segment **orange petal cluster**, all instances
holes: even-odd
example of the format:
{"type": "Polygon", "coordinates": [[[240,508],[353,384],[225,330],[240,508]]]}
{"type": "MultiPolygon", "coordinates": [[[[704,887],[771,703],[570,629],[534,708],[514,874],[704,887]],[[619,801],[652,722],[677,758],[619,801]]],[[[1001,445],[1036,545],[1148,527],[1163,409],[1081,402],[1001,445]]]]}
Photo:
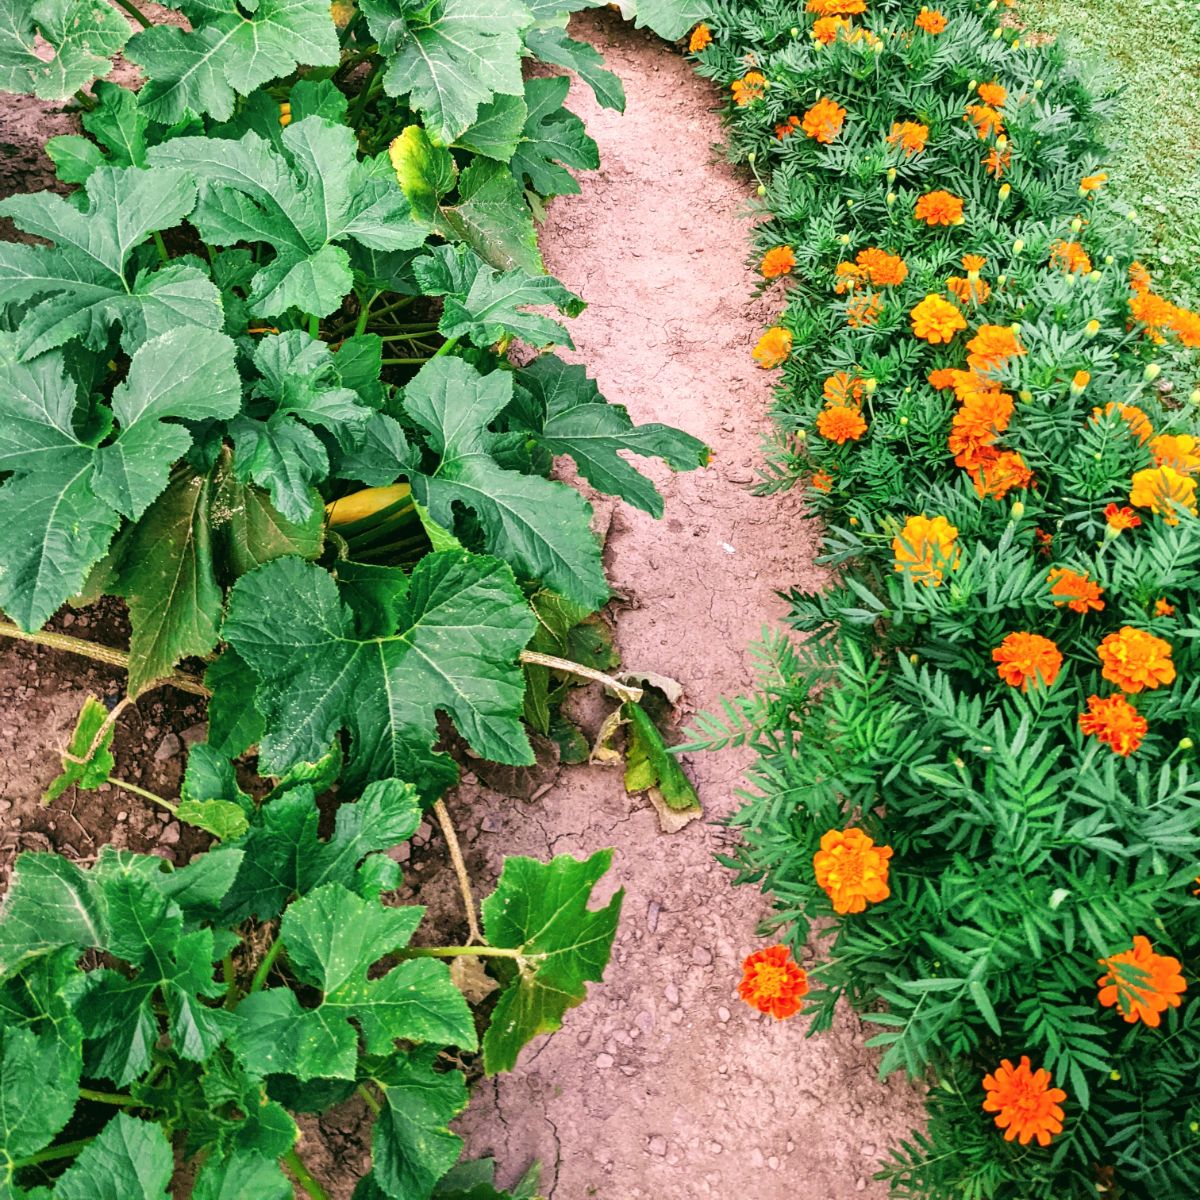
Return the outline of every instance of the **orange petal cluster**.
{"type": "Polygon", "coordinates": [[[1103,664],[1102,677],[1115,684],[1129,695],[1172,683],[1177,673],[1172,658],[1172,648],[1169,643],[1145,631],[1129,626],[1123,626],[1120,630],[1105,637],[1097,649],[1097,655],[1103,664]]]}
{"type": "Polygon", "coordinates": [[[744,107],[760,99],[764,95],[767,81],[765,76],[756,71],[751,71],[738,80],[734,80],[730,85],[733,98],[738,107],[744,107]]]}
{"type": "Polygon", "coordinates": [[[852,827],[845,830],[829,830],[822,837],[819,850],[814,856],[814,871],[818,885],[826,891],[836,912],[844,914],[864,911],[867,905],[880,902],[891,894],[888,882],[889,862],[894,852],[890,846],[879,846],[861,829],[852,827]]]}
{"type": "Polygon", "coordinates": [[[709,27],[704,23],[700,23],[692,32],[689,41],[688,48],[691,53],[699,53],[712,44],[713,39],[709,27]]]}
{"type": "Polygon", "coordinates": [[[915,219],[924,221],[931,226],[948,226],[962,223],[963,217],[963,200],[942,188],[921,195],[917,200],[914,212],[915,219]]]}
{"type": "Polygon", "coordinates": [[[1082,734],[1095,736],[1120,756],[1126,757],[1136,751],[1148,730],[1148,723],[1120,693],[1115,693],[1105,698],[1095,695],[1088,697],[1088,712],[1079,714],[1078,720],[1082,734]]]}
{"type": "Polygon", "coordinates": [[[816,427],[821,436],[840,445],[846,442],[859,440],[867,431],[867,424],[858,408],[844,405],[831,405],[822,410],[817,416],[816,427]]]}
{"type": "Polygon", "coordinates": [[[928,587],[941,585],[945,570],[957,570],[961,556],[961,550],[957,545],[958,529],[943,516],[927,517],[922,514],[909,517],[900,533],[892,541],[895,571],[908,574],[913,580],[928,587]]]}
{"type": "Polygon", "coordinates": [[[1143,1022],[1147,1026],[1157,1028],[1161,1022],[1161,1014],[1169,1008],[1178,1008],[1187,985],[1181,973],[1181,962],[1176,958],[1155,953],[1147,937],[1136,935],[1131,949],[1099,960],[1106,973],[1098,980],[1100,1005],[1107,1007],[1116,1007],[1127,1023],[1143,1022]]]}
{"type": "Polygon", "coordinates": [[[910,311],[913,335],[932,344],[949,343],[958,331],[966,328],[966,320],[959,308],[938,294],[929,294],[910,311]]]}
{"type": "Polygon", "coordinates": [[[1163,517],[1167,525],[1178,525],[1184,511],[1192,516],[1197,516],[1196,480],[1168,466],[1164,465],[1135,472],[1131,480],[1130,503],[1136,507],[1146,508],[1163,517]]]}
{"type": "Polygon", "coordinates": [[[1081,245],[1073,241],[1059,240],[1051,245],[1050,264],[1068,274],[1077,273],[1089,273],[1092,269],[1092,264],[1089,256],[1081,245]]]}
{"type": "Polygon", "coordinates": [[[947,21],[945,17],[940,11],[923,7],[913,22],[916,27],[931,35],[935,36],[943,32],[947,26],[947,21]]]}
{"type": "Polygon", "coordinates": [[[1027,632],[1015,632],[1007,635],[991,655],[998,666],[998,673],[1003,682],[1024,692],[1031,686],[1049,686],[1054,683],[1061,668],[1063,658],[1055,643],[1044,636],[1027,632]]]}
{"type": "Polygon", "coordinates": [[[754,348],[752,356],[762,369],[771,369],[780,365],[786,361],[791,352],[794,337],[789,330],[778,326],[774,326],[767,329],[754,348]]]}
{"type": "Polygon", "coordinates": [[[809,990],[806,972],[795,963],[787,947],[775,944],[748,956],[743,963],[743,977],[738,987],[739,997],[753,1007],[778,1019],[785,1019],[794,1015],[800,1010],[803,998],[809,990]]]}
{"type": "Polygon", "coordinates": [[[765,278],[772,279],[791,273],[797,263],[792,247],[784,245],[772,248],[766,252],[761,262],[760,270],[765,278]]]}
{"type": "Polygon", "coordinates": [[[975,335],[967,344],[968,355],[967,362],[972,369],[983,374],[993,374],[1003,368],[1009,359],[1026,353],[1015,330],[1010,326],[985,324],[980,326],[975,335]]]}
{"type": "Polygon", "coordinates": [[[920,153],[925,149],[930,129],[922,123],[911,121],[902,122],[894,122],[887,138],[888,144],[901,146],[907,158],[920,153]]]}
{"type": "Polygon", "coordinates": [[[1106,606],[1100,598],[1103,593],[1103,588],[1083,574],[1079,574],[1067,568],[1062,567],[1053,569],[1049,572],[1048,581],[1051,585],[1051,593],[1055,598],[1055,604],[1060,607],[1065,605],[1072,611],[1083,614],[1093,611],[1101,611],[1106,606]]]}
{"type": "Polygon", "coordinates": [[[984,1110],[995,1115],[995,1124],[1005,1131],[1005,1140],[1019,1139],[1022,1146],[1035,1139],[1040,1147],[1048,1146],[1055,1135],[1062,1133],[1064,1112],[1061,1106],[1067,1097],[1063,1089],[1051,1087],[1052,1076],[1044,1067],[1034,1072],[1029,1056],[1023,1056],[1016,1068],[1010,1060],[1004,1059],[996,1070],[984,1078],[983,1085],[986,1095],[983,1105],[984,1110]]]}
{"type": "Polygon", "coordinates": [[[826,45],[835,41],[842,30],[849,32],[852,28],[852,23],[846,18],[842,16],[820,17],[816,20],[811,31],[812,37],[817,41],[826,45]]]}
{"type": "Polygon", "coordinates": [[[1118,534],[1125,530],[1136,528],[1142,524],[1140,517],[1128,506],[1119,506],[1111,502],[1104,510],[1104,514],[1107,526],[1112,533],[1118,534]]]}
{"type": "Polygon", "coordinates": [[[846,110],[828,97],[822,97],[804,115],[801,124],[804,134],[823,144],[832,143],[840,133],[846,116],[846,110]]]}

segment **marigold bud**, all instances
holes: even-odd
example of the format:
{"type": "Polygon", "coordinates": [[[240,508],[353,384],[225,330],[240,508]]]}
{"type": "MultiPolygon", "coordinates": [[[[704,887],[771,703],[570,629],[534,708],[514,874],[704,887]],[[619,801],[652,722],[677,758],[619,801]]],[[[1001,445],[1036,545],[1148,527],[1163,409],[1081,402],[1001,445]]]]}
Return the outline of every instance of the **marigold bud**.
{"type": "Polygon", "coordinates": [[[1006,135],[1000,134],[996,140],[996,146],[998,150],[1003,151],[1007,148],[1008,140],[1006,135]]]}
{"type": "Polygon", "coordinates": [[[850,243],[851,239],[849,234],[841,234],[838,239],[839,243],[843,245],[847,245],[850,243]]]}
{"type": "Polygon", "coordinates": [[[793,26],[790,30],[790,36],[794,38],[798,36],[800,31],[798,27],[793,26]]]}
{"type": "Polygon", "coordinates": [[[1106,265],[1112,265],[1115,261],[1113,255],[1109,254],[1110,255],[1106,255],[1104,261],[1106,265]]]}
{"type": "Polygon", "coordinates": [[[1011,514],[1014,519],[1020,519],[1024,514],[1025,510],[1025,506],[1023,502],[1018,500],[1013,503],[1011,510],[1011,514]]]}
{"type": "Polygon", "coordinates": [[[1178,744],[1179,749],[1184,750],[1190,750],[1194,748],[1194,742],[1190,737],[1186,737],[1181,738],[1178,744]]]}
{"type": "Polygon", "coordinates": [[[973,78],[968,82],[968,90],[973,92],[977,89],[978,83],[977,79],[973,78]]]}
{"type": "Polygon", "coordinates": [[[1110,1073],[1110,1079],[1115,1082],[1119,1082],[1121,1078],[1120,1072],[1116,1070],[1112,1070],[1110,1073]]]}
{"type": "Polygon", "coordinates": [[[1191,403],[1194,405],[1200,406],[1200,387],[1192,391],[1189,398],[1191,403]]]}
{"type": "Polygon", "coordinates": [[[860,524],[859,519],[855,516],[851,516],[849,519],[849,524],[852,526],[857,526],[860,524]]]}
{"type": "Polygon", "coordinates": [[[757,155],[755,151],[750,151],[747,155],[747,162],[752,164],[757,160],[757,155]]]}
{"type": "Polygon", "coordinates": [[[803,428],[798,428],[795,432],[794,436],[799,440],[806,440],[807,436],[807,430],[803,428]]]}
{"type": "Polygon", "coordinates": [[[1011,48],[1015,51],[1020,49],[1020,39],[1014,39],[1011,44],[1011,48]]]}
{"type": "Polygon", "coordinates": [[[920,659],[918,654],[914,653],[909,655],[909,662],[915,665],[919,663],[920,659]]]}
{"type": "Polygon", "coordinates": [[[1082,370],[1075,372],[1070,388],[1071,395],[1079,395],[1083,392],[1090,381],[1091,376],[1089,372],[1082,370]]]}
{"type": "Polygon", "coordinates": [[[1035,90],[1041,90],[1044,85],[1044,80],[1040,78],[1035,80],[1033,85],[1035,90]]]}
{"type": "Polygon", "coordinates": [[[1079,232],[1082,228],[1082,220],[1078,217],[1074,217],[1070,223],[1070,227],[1073,232],[1079,232]]]}
{"type": "Polygon", "coordinates": [[[1161,368],[1159,364],[1155,363],[1150,363],[1145,368],[1143,374],[1146,381],[1151,382],[1155,380],[1161,373],[1161,368]]]}
{"type": "Polygon", "coordinates": [[[999,40],[1003,35],[1004,31],[1002,27],[997,26],[994,30],[993,35],[993,40],[999,40]]]}
{"type": "Polygon", "coordinates": [[[896,193],[890,191],[886,194],[885,201],[889,207],[895,204],[897,198],[896,193]]]}
{"type": "Polygon", "coordinates": [[[999,192],[999,197],[1002,201],[1007,199],[1011,192],[1011,184],[1005,183],[1001,185],[999,192]]]}
{"type": "Polygon", "coordinates": [[[756,190],[756,194],[761,197],[766,195],[767,189],[765,185],[759,184],[756,190]]]}
{"type": "Polygon", "coordinates": [[[846,207],[850,208],[854,206],[854,199],[846,199],[846,207]]]}
{"type": "Polygon", "coordinates": [[[1087,322],[1084,331],[1086,336],[1090,338],[1095,336],[1100,331],[1100,322],[1096,319],[1092,319],[1087,322]]]}
{"type": "Polygon", "coordinates": [[[872,377],[862,380],[864,389],[868,394],[872,394],[876,391],[877,385],[877,380],[872,377]]]}
{"type": "Polygon", "coordinates": [[[899,418],[899,424],[902,426],[907,426],[909,422],[909,418],[907,416],[903,416],[899,418]]]}
{"type": "Polygon", "coordinates": [[[1003,288],[1007,282],[1008,277],[1006,273],[1002,273],[997,276],[997,286],[1003,288]]]}
{"type": "Polygon", "coordinates": [[[1024,403],[1030,403],[1034,399],[1031,391],[1024,389],[1018,392],[1018,395],[1020,400],[1024,403]]]}
{"type": "Polygon", "coordinates": [[[897,172],[895,168],[889,168],[887,172],[887,179],[889,183],[894,182],[897,175],[897,172]]]}
{"type": "Polygon", "coordinates": [[[1017,239],[1013,244],[1013,253],[1017,255],[1021,254],[1024,248],[1025,244],[1022,239],[1017,239]]]}

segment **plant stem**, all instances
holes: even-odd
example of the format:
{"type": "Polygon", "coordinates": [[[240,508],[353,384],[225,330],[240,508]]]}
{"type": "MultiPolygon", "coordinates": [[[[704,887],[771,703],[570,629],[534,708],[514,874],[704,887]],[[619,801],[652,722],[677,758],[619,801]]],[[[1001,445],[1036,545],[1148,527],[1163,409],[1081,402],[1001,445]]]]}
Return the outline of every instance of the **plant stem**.
{"type": "Polygon", "coordinates": [[[373,303],[380,295],[381,291],[375,291],[362,307],[354,328],[354,332],[353,336],[361,336],[365,330],[370,314],[373,303]]]}
{"type": "Polygon", "coordinates": [[[437,328],[435,324],[420,326],[410,326],[407,332],[393,334],[381,335],[381,340],[385,343],[395,341],[413,341],[425,338],[437,328]]]}
{"type": "Polygon", "coordinates": [[[150,28],[152,23],[140,10],[132,0],[116,0],[117,5],[124,10],[145,28],[150,28]]]}
{"type": "Polygon", "coordinates": [[[383,64],[382,58],[373,67],[371,71],[363,82],[361,89],[347,118],[347,122],[351,129],[357,132],[359,123],[365,114],[366,108],[374,93],[376,83],[379,79],[379,74],[383,64]]]}
{"type": "Polygon", "coordinates": [[[106,782],[143,798],[162,807],[174,815],[177,811],[177,806],[172,802],[140,786],[113,776],[109,776],[106,782]]]}
{"type": "Polygon", "coordinates": [[[477,921],[475,906],[469,877],[454,827],[449,813],[443,800],[439,799],[434,806],[434,811],[437,817],[459,885],[467,916],[469,936],[467,944],[483,941],[477,921]]]}
{"type": "Polygon", "coordinates": [[[560,671],[603,684],[624,702],[642,700],[643,689],[630,685],[623,684],[614,678],[590,667],[568,660],[532,651],[524,650],[520,656],[522,662],[529,665],[537,665],[560,671]]]}
{"type": "MultiPolygon", "coordinates": [[[[87,657],[110,666],[116,667],[127,671],[130,664],[130,655],[115,649],[62,634],[42,632],[29,633],[10,623],[0,621],[0,637],[8,637],[87,657]]],[[[209,696],[209,691],[200,681],[188,676],[176,673],[161,681],[181,690],[205,697],[209,696]]]]}
{"type": "Polygon", "coordinates": [[[435,352],[434,357],[440,357],[451,353],[458,343],[459,337],[453,337],[445,341],[439,349],[435,352]]]}
{"type": "Polygon", "coordinates": [[[91,1142],[93,1138],[85,1138],[76,1141],[48,1148],[30,1156],[18,1160],[12,1164],[12,1170],[16,1171],[23,1168],[76,1155],[91,1142]]]}
{"type": "Polygon", "coordinates": [[[325,1190],[314,1178],[300,1158],[296,1149],[292,1147],[281,1158],[282,1163],[290,1169],[302,1189],[314,1200],[329,1200],[328,1194],[325,1190]]]}
{"type": "Polygon", "coordinates": [[[315,314],[308,314],[308,328],[310,336],[315,340],[320,340],[320,322],[319,317],[315,314]]]}
{"type": "Polygon", "coordinates": [[[170,261],[170,256],[166,248],[160,231],[153,232],[153,239],[162,261],[165,264],[170,261]]]}
{"type": "Polygon", "coordinates": [[[254,993],[260,991],[264,985],[271,969],[283,949],[282,939],[277,937],[260,963],[253,978],[249,992],[254,993]]]}
{"type": "Polygon", "coordinates": [[[226,992],[223,1003],[223,1007],[228,1010],[234,1007],[238,998],[237,993],[237,983],[232,953],[225,955],[222,963],[223,973],[223,979],[226,985],[226,992]]]}
{"type": "Polygon", "coordinates": [[[381,361],[383,366],[394,365],[422,364],[430,360],[423,357],[411,357],[407,358],[385,358],[381,361]]]}
{"type": "Polygon", "coordinates": [[[137,1106],[137,1102],[129,1095],[105,1092],[79,1087],[79,1094],[81,1098],[90,1101],[125,1107],[137,1106]]]}
{"type": "Polygon", "coordinates": [[[515,959],[522,957],[522,951],[516,948],[494,947],[483,945],[468,945],[464,946],[440,947],[410,947],[398,952],[400,958],[423,957],[448,958],[466,956],[494,957],[515,959]]]}
{"type": "Polygon", "coordinates": [[[374,1115],[378,1116],[381,1111],[381,1106],[374,1096],[365,1084],[359,1084],[357,1091],[374,1115]]]}

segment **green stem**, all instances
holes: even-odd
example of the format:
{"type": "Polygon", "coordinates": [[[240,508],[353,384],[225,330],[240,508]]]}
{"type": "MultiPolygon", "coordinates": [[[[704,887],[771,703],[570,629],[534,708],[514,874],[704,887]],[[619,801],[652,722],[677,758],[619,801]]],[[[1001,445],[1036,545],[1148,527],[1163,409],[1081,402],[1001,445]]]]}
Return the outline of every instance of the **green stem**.
{"type": "Polygon", "coordinates": [[[310,336],[315,340],[320,340],[320,322],[319,317],[315,314],[308,315],[308,327],[310,336]]]}
{"type": "Polygon", "coordinates": [[[354,328],[354,332],[353,336],[359,336],[364,333],[374,301],[381,295],[381,291],[375,291],[362,307],[354,328]]]}
{"type": "Polygon", "coordinates": [[[105,1092],[79,1087],[79,1098],[94,1102],[126,1107],[138,1106],[136,1101],[130,1095],[105,1092]]]}
{"type": "Polygon", "coordinates": [[[173,814],[177,813],[177,806],[172,802],[140,786],[113,776],[108,776],[106,781],[111,784],[147,800],[162,807],[173,814]]]}
{"type": "Polygon", "coordinates": [[[365,1084],[359,1084],[357,1091],[367,1105],[377,1117],[380,1113],[382,1107],[370,1091],[365,1084]]]}
{"type": "Polygon", "coordinates": [[[394,365],[409,365],[422,364],[430,360],[424,357],[402,357],[400,358],[384,358],[381,365],[385,366],[394,365]]]}
{"type": "Polygon", "coordinates": [[[150,28],[152,23],[140,10],[132,0],[116,0],[117,5],[124,10],[145,28],[150,28]]]}
{"type": "Polygon", "coordinates": [[[427,325],[425,326],[410,326],[407,332],[393,334],[381,335],[381,340],[385,343],[395,341],[417,341],[428,337],[430,333],[436,330],[436,325],[427,325]]]}
{"type": "Polygon", "coordinates": [[[296,1150],[292,1147],[282,1156],[281,1161],[290,1169],[302,1189],[314,1200],[330,1200],[327,1192],[314,1178],[300,1158],[296,1150]]]}
{"type": "Polygon", "coordinates": [[[435,352],[434,357],[439,357],[450,354],[458,343],[459,337],[453,337],[445,341],[439,349],[435,352]]]}
{"type": "Polygon", "coordinates": [[[164,264],[170,262],[170,256],[166,248],[160,231],[153,232],[153,238],[161,259],[164,264]]]}
{"type": "Polygon", "coordinates": [[[357,133],[359,124],[365,114],[366,108],[376,89],[376,83],[382,81],[380,74],[383,64],[382,58],[373,67],[370,73],[364,81],[361,89],[348,116],[348,123],[351,129],[357,133]]]}
{"type": "Polygon", "coordinates": [[[283,949],[282,939],[277,937],[260,963],[251,983],[250,994],[260,991],[264,985],[271,969],[283,949]]]}
{"type": "Polygon", "coordinates": [[[374,315],[377,318],[388,314],[394,311],[411,305],[417,297],[404,297],[387,305],[380,309],[375,310],[374,315]]]}
{"type": "Polygon", "coordinates": [[[91,1142],[93,1138],[86,1138],[76,1141],[50,1147],[35,1154],[15,1161],[11,1166],[14,1172],[23,1168],[76,1155],[91,1142]]]}
{"type": "Polygon", "coordinates": [[[448,958],[463,956],[495,957],[516,959],[522,957],[522,949],[474,945],[469,946],[435,947],[411,947],[398,952],[400,958],[423,957],[448,958]]]}
{"type": "Polygon", "coordinates": [[[235,1006],[237,999],[237,983],[232,953],[225,955],[222,963],[223,977],[226,987],[226,992],[223,1003],[223,1007],[228,1010],[235,1006]]]}

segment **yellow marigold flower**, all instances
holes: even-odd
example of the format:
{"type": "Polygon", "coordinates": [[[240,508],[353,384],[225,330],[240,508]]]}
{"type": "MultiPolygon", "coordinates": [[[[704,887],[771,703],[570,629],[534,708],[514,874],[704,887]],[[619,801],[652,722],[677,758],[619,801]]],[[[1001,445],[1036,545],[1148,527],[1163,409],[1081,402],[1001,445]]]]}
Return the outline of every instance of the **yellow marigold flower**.
{"type": "Polygon", "coordinates": [[[1023,1055],[1017,1068],[1006,1058],[994,1073],[986,1076],[982,1082],[987,1096],[982,1106],[986,1112],[995,1113],[995,1124],[1005,1131],[1005,1139],[1009,1141],[1019,1138],[1021,1145],[1026,1145],[1035,1137],[1040,1147],[1048,1146],[1055,1135],[1062,1133],[1064,1112],[1060,1104],[1068,1098],[1062,1088],[1051,1088],[1052,1076],[1044,1067],[1033,1073],[1030,1057],[1023,1055]]]}
{"type": "Polygon", "coordinates": [[[876,322],[882,307],[882,301],[879,296],[869,295],[857,298],[847,306],[847,323],[852,328],[860,328],[872,325],[876,322]]]}
{"type": "Polygon", "coordinates": [[[762,98],[765,91],[766,77],[757,71],[750,71],[740,79],[733,81],[730,86],[734,101],[739,106],[746,106],[762,98]]]}
{"type": "Polygon", "coordinates": [[[1080,193],[1085,194],[1097,190],[1108,180],[1108,176],[1106,172],[1101,172],[1083,177],[1080,183],[1080,193]]]}
{"type": "Polygon", "coordinates": [[[1145,631],[1124,625],[1120,630],[1105,637],[1097,649],[1098,656],[1103,664],[1102,677],[1115,684],[1129,695],[1174,682],[1176,671],[1172,659],[1172,648],[1169,643],[1145,631]]]}
{"type": "Polygon", "coordinates": [[[1007,99],[1007,90],[997,82],[980,83],[977,88],[977,92],[981,100],[986,104],[994,108],[1002,108],[1007,99]]]}
{"type": "Polygon", "coordinates": [[[1091,376],[1089,372],[1085,370],[1075,371],[1070,388],[1071,393],[1075,395],[1080,395],[1086,388],[1090,382],[1091,376]]]}
{"type": "Polygon", "coordinates": [[[1165,1009],[1179,1007],[1187,985],[1181,973],[1181,964],[1177,958],[1155,954],[1146,936],[1136,935],[1131,949],[1099,960],[1106,973],[1098,980],[1100,1005],[1107,1007],[1116,1007],[1128,1024],[1140,1021],[1152,1028],[1158,1027],[1165,1009]]]}
{"type": "Polygon", "coordinates": [[[933,36],[938,35],[946,29],[947,21],[944,15],[938,10],[933,10],[923,6],[913,23],[916,27],[933,36]]]}
{"type": "Polygon", "coordinates": [[[772,326],[763,334],[752,353],[752,357],[763,369],[770,369],[781,365],[790,355],[794,338],[789,330],[778,326],[772,326]]]}
{"type": "Polygon", "coordinates": [[[1163,434],[1153,438],[1148,445],[1157,465],[1170,467],[1182,474],[1191,475],[1200,470],[1200,440],[1189,434],[1163,434]]]}
{"type": "Polygon", "coordinates": [[[933,344],[949,343],[957,331],[966,328],[966,319],[956,306],[937,294],[929,294],[911,310],[910,315],[914,335],[933,344]]]}
{"type": "Polygon", "coordinates": [[[968,363],[974,371],[986,374],[993,373],[1003,367],[1009,359],[1026,353],[1015,331],[1009,326],[986,324],[980,326],[974,337],[967,343],[968,363]]]}
{"type": "Polygon", "coordinates": [[[1106,606],[1100,598],[1104,589],[1085,575],[1079,574],[1067,568],[1054,568],[1049,572],[1048,581],[1051,585],[1051,593],[1055,598],[1055,604],[1060,607],[1065,604],[1074,612],[1085,614],[1091,610],[1100,611],[1106,606]]]}
{"type": "Polygon", "coordinates": [[[903,283],[908,273],[908,267],[900,256],[886,252],[877,248],[866,248],[857,254],[856,263],[862,272],[877,286],[896,286],[903,283]]]}
{"type": "Polygon", "coordinates": [[[279,107],[280,112],[279,119],[279,123],[283,128],[290,124],[292,120],[291,110],[291,106],[289,102],[280,102],[279,107]]]}
{"type": "Polygon", "coordinates": [[[688,48],[690,53],[698,53],[704,50],[712,43],[713,38],[708,25],[702,22],[692,31],[689,41],[688,48]]]}
{"type": "Polygon", "coordinates": [[[917,201],[914,212],[915,219],[924,221],[931,226],[946,226],[961,223],[963,216],[963,200],[944,190],[939,189],[922,195],[917,201]]]}
{"type": "Polygon", "coordinates": [[[887,139],[890,144],[900,146],[904,151],[907,158],[920,153],[926,148],[929,131],[927,126],[918,122],[910,121],[894,122],[887,139]]]}
{"type": "Polygon", "coordinates": [[[791,246],[778,246],[767,251],[761,262],[760,269],[763,276],[769,279],[776,278],[790,273],[796,265],[796,260],[794,252],[791,246]]]}
{"type": "Polygon", "coordinates": [[[865,12],[866,8],[865,0],[808,0],[806,7],[808,12],[821,16],[851,15],[865,12]]]}
{"type": "Polygon", "coordinates": [[[846,17],[840,16],[821,17],[816,20],[811,31],[812,38],[823,44],[829,44],[835,41],[842,30],[849,32],[852,28],[852,23],[846,17]]]}
{"type": "Polygon", "coordinates": [[[863,912],[868,903],[874,904],[887,899],[891,892],[888,884],[889,862],[894,852],[890,846],[877,846],[863,830],[854,827],[843,830],[830,830],[823,835],[819,850],[814,856],[814,868],[817,884],[826,891],[836,912],[844,914],[863,912]]]}
{"type": "Polygon", "coordinates": [[[942,516],[928,518],[923,515],[909,517],[900,533],[892,541],[895,571],[908,574],[913,580],[927,587],[941,585],[945,569],[957,570],[961,556],[961,550],[956,544],[958,529],[942,516]]]}
{"type": "Polygon", "coordinates": [[[825,407],[816,418],[816,428],[823,437],[840,445],[846,442],[859,440],[867,430],[867,424],[858,408],[840,405],[825,407]]]}
{"type": "Polygon", "coordinates": [[[1144,443],[1153,435],[1153,429],[1148,416],[1142,409],[1134,405],[1117,402],[1110,402],[1102,409],[1098,407],[1092,410],[1092,419],[1097,420],[1114,412],[1118,412],[1127,425],[1134,436],[1144,443]]]}
{"type": "Polygon", "coordinates": [[[1081,732],[1086,735],[1093,735],[1119,756],[1127,757],[1138,749],[1148,729],[1148,723],[1119,692],[1106,698],[1093,695],[1088,698],[1088,712],[1079,714],[1078,721],[1081,732]]]}
{"type": "Polygon", "coordinates": [[[1180,511],[1186,511],[1192,516],[1197,515],[1196,481],[1166,465],[1133,473],[1129,502],[1136,507],[1145,507],[1162,516],[1168,525],[1178,525],[1180,518],[1180,511]]]}
{"type": "Polygon", "coordinates": [[[846,110],[830,99],[826,97],[817,101],[805,114],[802,120],[802,129],[806,135],[824,144],[832,143],[840,133],[846,116],[846,110]]]}

